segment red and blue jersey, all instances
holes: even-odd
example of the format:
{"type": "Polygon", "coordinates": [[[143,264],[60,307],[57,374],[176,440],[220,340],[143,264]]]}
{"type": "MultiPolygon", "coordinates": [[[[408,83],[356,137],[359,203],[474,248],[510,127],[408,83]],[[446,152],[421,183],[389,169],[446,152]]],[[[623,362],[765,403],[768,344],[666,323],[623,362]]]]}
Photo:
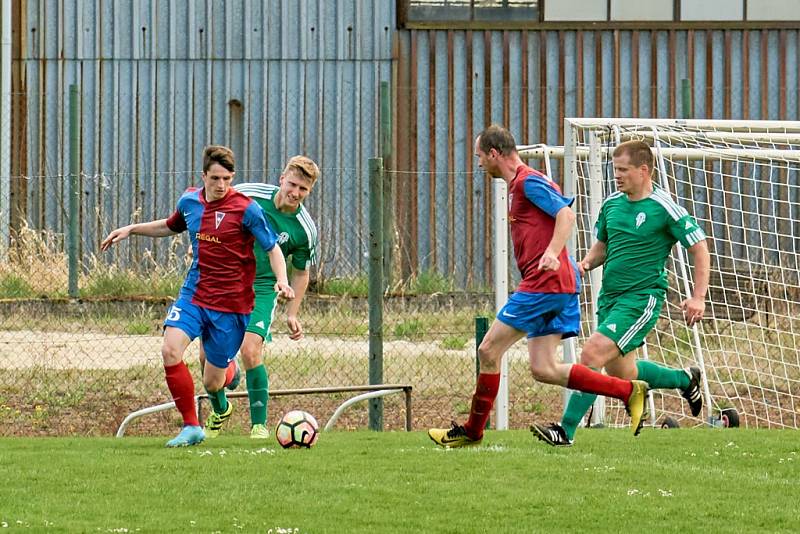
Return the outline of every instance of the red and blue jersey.
{"type": "Polygon", "coordinates": [[[562,196],[559,186],[543,174],[524,165],[517,167],[515,178],[509,183],[509,219],[515,258],[522,277],[517,291],[529,293],[558,293],[567,294],[576,293],[580,290],[576,269],[565,247],[559,255],[560,267],[555,271],[545,271],[538,268],[539,262],[553,236],[556,215],[561,209],[572,205],[574,199],[562,196]]]}
{"type": "Polygon", "coordinates": [[[251,199],[231,188],[224,198],[211,202],[206,202],[202,189],[188,189],[178,200],[176,210],[167,220],[167,226],[174,232],[189,231],[193,255],[193,260],[178,298],[185,298],[200,306],[217,311],[248,314],[252,312],[254,301],[253,281],[255,274],[254,239],[267,252],[277,244],[277,236],[265,220],[262,209],[251,199]]]}

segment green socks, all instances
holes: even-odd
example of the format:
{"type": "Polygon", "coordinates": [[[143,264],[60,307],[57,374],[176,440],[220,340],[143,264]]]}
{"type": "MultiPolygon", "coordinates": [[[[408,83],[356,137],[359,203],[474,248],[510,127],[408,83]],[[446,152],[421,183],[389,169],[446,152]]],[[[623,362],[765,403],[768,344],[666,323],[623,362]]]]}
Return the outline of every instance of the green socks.
{"type": "Polygon", "coordinates": [[[268,399],[268,393],[269,383],[268,374],[265,366],[262,364],[254,368],[246,371],[246,379],[250,410],[251,424],[266,424],[268,399]]]}
{"type": "MultiPolygon", "coordinates": [[[[690,384],[690,377],[681,369],[671,369],[646,360],[639,360],[636,362],[638,373],[637,379],[647,382],[651,389],[685,389],[690,384]]],[[[596,395],[573,390],[563,415],[561,424],[570,440],[573,440],[576,430],[584,416],[596,399],[596,395]]]]}
{"type": "Polygon", "coordinates": [[[206,391],[213,408],[214,412],[218,414],[223,414],[228,408],[228,401],[226,396],[224,387],[219,390],[220,391],[214,392],[206,391]]]}
{"type": "Polygon", "coordinates": [[[561,424],[570,440],[573,440],[576,430],[582,419],[597,397],[595,394],[587,393],[576,390],[572,392],[566,408],[562,417],[561,424]]]}
{"type": "Polygon", "coordinates": [[[650,389],[684,389],[689,386],[690,378],[684,370],[680,369],[671,369],[646,360],[639,360],[636,362],[638,373],[637,380],[642,380],[648,383],[650,389]]]}

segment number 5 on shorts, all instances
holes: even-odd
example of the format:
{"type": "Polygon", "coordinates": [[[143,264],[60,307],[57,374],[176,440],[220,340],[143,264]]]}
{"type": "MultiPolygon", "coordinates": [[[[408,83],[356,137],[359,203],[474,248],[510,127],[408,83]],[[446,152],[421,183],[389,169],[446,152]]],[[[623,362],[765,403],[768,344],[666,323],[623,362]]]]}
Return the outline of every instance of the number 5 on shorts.
{"type": "Polygon", "coordinates": [[[170,321],[178,321],[180,318],[180,313],[182,310],[176,306],[172,305],[174,306],[171,306],[168,312],[167,320],[170,321]]]}

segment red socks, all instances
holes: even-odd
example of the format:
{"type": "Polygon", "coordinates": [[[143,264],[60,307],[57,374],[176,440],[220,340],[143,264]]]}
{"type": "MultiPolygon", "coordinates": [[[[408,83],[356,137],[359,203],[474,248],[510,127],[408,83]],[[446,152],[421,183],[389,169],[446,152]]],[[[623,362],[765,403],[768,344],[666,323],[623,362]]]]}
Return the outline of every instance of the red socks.
{"type": "Polygon", "coordinates": [[[603,374],[581,364],[573,364],[570,371],[567,387],[572,389],[619,399],[626,403],[630,396],[633,386],[631,381],[621,379],[603,374]]]}
{"type": "Polygon", "coordinates": [[[472,403],[469,418],[467,422],[464,426],[468,437],[472,439],[481,439],[492,408],[499,389],[500,374],[488,374],[480,373],[477,380],[476,389],[472,399],[472,403]]]}
{"type": "Polygon", "coordinates": [[[165,366],[166,382],[174,400],[177,408],[181,414],[185,425],[199,426],[195,402],[193,378],[185,363],[182,360],[179,364],[171,366],[165,366]]]}

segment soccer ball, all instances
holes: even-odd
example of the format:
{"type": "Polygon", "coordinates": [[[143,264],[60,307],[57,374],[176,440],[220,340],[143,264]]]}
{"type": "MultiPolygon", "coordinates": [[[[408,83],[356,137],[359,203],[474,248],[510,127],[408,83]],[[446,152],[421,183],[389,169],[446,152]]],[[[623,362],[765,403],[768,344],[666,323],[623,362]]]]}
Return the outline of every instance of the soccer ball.
{"type": "Polygon", "coordinates": [[[285,414],[277,426],[275,431],[275,435],[278,442],[283,448],[309,448],[314,445],[317,440],[319,431],[319,426],[315,418],[310,414],[301,410],[294,410],[285,414]]]}

